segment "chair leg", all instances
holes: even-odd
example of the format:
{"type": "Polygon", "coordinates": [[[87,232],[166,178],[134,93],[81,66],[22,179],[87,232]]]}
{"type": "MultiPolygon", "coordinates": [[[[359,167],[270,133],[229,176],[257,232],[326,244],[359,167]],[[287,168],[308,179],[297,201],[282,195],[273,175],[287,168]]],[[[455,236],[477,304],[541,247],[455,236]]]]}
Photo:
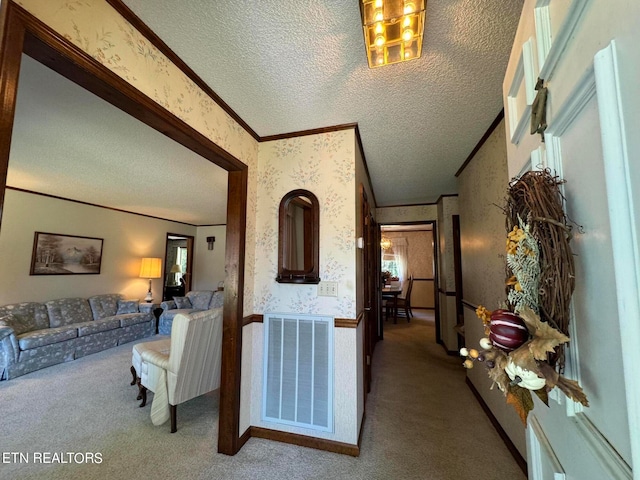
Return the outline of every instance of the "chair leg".
{"type": "Polygon", "coordinates": [[[143,399],[142,398],[142,390],[144,387],[142,386],[140,377],[137,377],[138,394],[136,399],[139,400],[143,399]]]}
{"type": "Polygon", "coordinates": [[[142,407],[146,406],[147,396],[147,388],[140,384],[140,395],[142,399],[142,403],[138,406],[140,407],[142,407]]]}
{"type": "Polygon", "coordinates": [[[171,405],[170,403],[170,416],[171,428],[170,433],[175,433],[177,430],[177,406],[175,405],[171,405]]]}
{"type": "Polygon", "coordinates": [[[131,381],[130,385],[135,385],[136,383],[137,378],[137,374],[135,369],[133,365],[132,365],[130,369],[130,371],[133,377],[132,382],[131,381]]]}

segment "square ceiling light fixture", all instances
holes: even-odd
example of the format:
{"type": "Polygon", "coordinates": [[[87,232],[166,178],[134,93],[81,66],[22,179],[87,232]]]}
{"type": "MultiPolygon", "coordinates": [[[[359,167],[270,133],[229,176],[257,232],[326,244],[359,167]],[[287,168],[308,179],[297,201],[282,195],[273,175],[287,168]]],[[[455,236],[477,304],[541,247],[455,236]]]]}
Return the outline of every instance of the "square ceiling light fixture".
{"type": "Polygon", "coordinates": [[[415,59],[421,56],[425,17],[425,6],[426,0],[361,0],[360,8],[368,63],[370,68],[382,66],[415,59]]]}

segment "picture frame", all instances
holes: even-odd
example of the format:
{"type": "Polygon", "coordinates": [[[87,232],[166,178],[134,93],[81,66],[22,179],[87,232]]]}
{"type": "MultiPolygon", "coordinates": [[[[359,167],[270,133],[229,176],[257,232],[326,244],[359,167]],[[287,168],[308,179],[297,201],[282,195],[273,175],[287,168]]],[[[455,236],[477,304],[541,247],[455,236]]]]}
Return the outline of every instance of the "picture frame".
{"type": "Polygon", "coordinates": [[[30,275],[75,275],[100,274],[103,248],[103,238],[98,238],[43,232],[35,232],[30,271],[30,275]]]}

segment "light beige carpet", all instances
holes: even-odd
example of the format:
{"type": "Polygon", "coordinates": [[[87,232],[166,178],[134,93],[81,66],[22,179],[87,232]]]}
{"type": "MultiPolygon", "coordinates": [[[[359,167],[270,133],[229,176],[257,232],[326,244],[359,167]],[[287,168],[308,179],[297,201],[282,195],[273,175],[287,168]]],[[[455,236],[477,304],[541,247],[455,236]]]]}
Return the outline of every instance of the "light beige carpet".
{"type": "Polygon", "coordinates": [[[254,438],[234,457],[216,454],[218,394],[212,393],[178,406],[178,432],[170,435],[168,425],[153,427],[149,417],[149,407],[137,408],[135,387],[130,386],[129,368],[132,343],[78,360],[39,371],[0,384],[0,479],[256,479],[440,479],[444,480],[485,479],[508,480],[525,478],[464,382],[465,373],[460,358],[446,356],[441,346],[435,344],[433,323],[416,319],[409,325],[401,318],[396,326],[387,321],[384,341],[378,343],[374,354],[372,391],[367,400],[367,418],[363,430],[361,456],[356,458],[254,438]],[[34,455],[47,453],[63,455],[88,452],[101,455],[102,463],[35,463],[34,455]],[[29,463],[20,463],[19,453],[27,457],[29,463]]]}

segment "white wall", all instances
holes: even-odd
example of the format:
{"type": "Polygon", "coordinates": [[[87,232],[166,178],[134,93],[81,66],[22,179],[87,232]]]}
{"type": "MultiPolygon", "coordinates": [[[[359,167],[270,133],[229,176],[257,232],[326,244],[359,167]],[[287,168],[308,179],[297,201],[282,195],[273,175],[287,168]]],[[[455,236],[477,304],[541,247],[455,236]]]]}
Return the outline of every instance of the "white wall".
{"type": "MultiPolygon", "coordinates": [[[[140,260],[143,256],[164,258],[167,232],[195,235],[195,227],[81,204],[8,189],[5,196],[2,223],[0,231],[0,304],[28,301],[41,301],[69,297],[85,297],[105,293],[120,293],[129,298],[144,298],[148,288],[148,280],[139,278],[140,260]],[[104,238],[101,271],[100,275],[29,275],[35,231],[104,238]]],[[[155,300],[160,301],[162,296],[162,278],[151,281],[155,300]]]]}

